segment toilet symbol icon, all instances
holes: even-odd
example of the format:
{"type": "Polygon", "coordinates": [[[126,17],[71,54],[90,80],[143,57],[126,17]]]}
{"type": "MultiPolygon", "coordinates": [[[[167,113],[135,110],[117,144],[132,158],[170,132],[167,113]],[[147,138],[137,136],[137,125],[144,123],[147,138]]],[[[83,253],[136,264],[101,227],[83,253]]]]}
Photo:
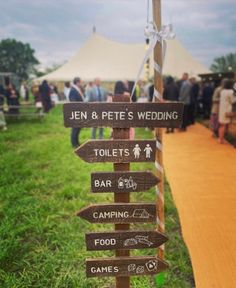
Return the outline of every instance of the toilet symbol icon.
{"type": "Polygon", "coordinates": [[[141,149],[139,145],[140,144],[136,144],[134,148],[133,149],[134,154],[136,160],[137,159],[141,156],[140,155],[141,149]]]}
{"type": "Polygon", "coordinates": [[[147,144],[144,150],[144,151],[146,154],[146,158],[151,158],[151,152],[153,152],[152,148],[151,148],[150,144],[147,144]]]}

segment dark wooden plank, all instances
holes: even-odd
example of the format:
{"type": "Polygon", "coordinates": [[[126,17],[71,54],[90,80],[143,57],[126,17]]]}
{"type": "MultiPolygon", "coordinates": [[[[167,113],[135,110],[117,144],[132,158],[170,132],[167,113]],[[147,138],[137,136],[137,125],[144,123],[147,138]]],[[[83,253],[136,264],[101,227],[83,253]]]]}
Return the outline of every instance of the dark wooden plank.
{"type": "Polygon", "coordinates": [[[96,127],[98,126],[118,128],[141,127],[178,127],[182,124],[183,110],[183,104],[178,102],[164,103],[82,103],[75,102],[64,104],[63,108],[64,114],[64,123],[66,127],[96,127]]]}
{"type": "Polygon", "coordinates": [[[138,140],[134,141],[128,140],[94,140],[92,141],[88,141],[75,150],[75,152],[79,157],[85,161],[90,163],[99,162],[127,163],[132,162],[154,162],[155,160],[156,144],[156,140],[138,140]]]}
{"type": "Polygon", "coordinates": [[[124,257],[108,258],[86,259],[86,273],[87,277],[104,277],[133,276],[152,275],[157,274],[164,270],[168,268],[168,264],[164,261],[156,257],[150,257],[124,257]]]}
{"type": "Polygon", "coordinates": [[[126,171],[122,172],[107,172],[91,173],[91,191],[95,193],[100,192],[113,192],[117,193],[132,192],[138,192],[147,190],[154,186],[159,182],[157,177],[152,173],[147,171],[139,172],[133,172],[126,171]]]}
{"type": "MultiPolygon", "coordinates": [[[[113,140],[130,139],[130,129],[128,128],[113,128],[113,140]]],[[[129,203],[130,201],[130,195],[129,191],[124,193],[114,193],[114,202],[117,203],[129,203]]],[[[116,288],[130,288],[130,277],[116,277],[116,288]]],[[[114,163],[113,165],[114,171],[129,171],[130,169],[130,163],[114,163]]],[[[114,101],[112,102],[130,102],[130,96],[128,95],[114,95],[112,100],[114,101]]],[[[118,223],[120,224],[115,224],[115,230],[118,231],[126,230],[126,231],[130,229],[130,224],[128,223],[118,223]]],[[[130,251],[128,250],[123,250],[119,249],[121,250],[115,250],[115,256],[120,257],[126,257],[130,256],[130,251]]]]}
{"type": "Polygon", "coordinates": [[[126,231],[105,232],[95,233],[86,233],[86,242],[87,250],[92,251],[104,250],[129,249],[136,249],[155,248],[160,246],[168,240],[165,235],[157,231],[131,231],[126,231]]]}
{"type": "Polygon", "coordinates": [[[139,223],[156,222],[156,204],[142,203],[129,204],[123,203],[113,203],[115,204],[93,205],[88,207],[78,212],[77,216],[89,221],[91,223],[139,223]]]}

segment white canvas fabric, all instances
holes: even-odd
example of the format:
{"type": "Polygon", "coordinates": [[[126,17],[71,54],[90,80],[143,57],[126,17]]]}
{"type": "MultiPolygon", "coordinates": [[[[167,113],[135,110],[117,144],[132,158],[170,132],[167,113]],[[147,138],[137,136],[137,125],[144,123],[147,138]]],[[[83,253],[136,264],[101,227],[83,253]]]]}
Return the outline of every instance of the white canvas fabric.
{"type": "MultiPolygon", "coordinates": [[[[71,81],[78,74],[84,81],[92,80],[96,77],[100,77],[104,81],[115,81],[125,79],[134,81],[145,53],[145,44],[127,44],[115,42],[105,38],[97,34],[93,34],[84,44],[74,56],[66,63],[55,71],[35,80],[40,81],[44,79],[51,81],[71,81]]],[[[192,76],[196,76],[199,74],[210,73],[210,71],[190,55],[190,54],[177,39],[167,41],[167,48],[163,72],[164,75],[169,75],[180,78],[183,72],[188,72],[192,76]]],[[[153,59],[150,59],[150,74],[153,75],[153,59]]],[[[145,79],[145,69],[143,69],[142,78],[145,79]]]]}

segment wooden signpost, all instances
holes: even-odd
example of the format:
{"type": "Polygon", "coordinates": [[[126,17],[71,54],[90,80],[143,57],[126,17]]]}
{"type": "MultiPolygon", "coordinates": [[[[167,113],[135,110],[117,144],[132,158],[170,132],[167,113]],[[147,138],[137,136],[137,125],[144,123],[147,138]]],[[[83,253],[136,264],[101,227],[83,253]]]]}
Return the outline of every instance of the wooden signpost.
{"type": "Polygon", "coordinates": [[[167,237],[161,233],[154,231],[117,231],[115,232],[89,233],[86,233],[86,242],[87,250],[91,251],[96,250],[94,251],[102,250],[131,249],[137,249],[154,248],[158,247],[167,241],[167,237]]]}
{"type": "MultiPolygon", "coordinates": [[[[156,257],[122,257],[118,258],[108,258],[86,259],[86,271],[87,277],[112,277],[110,276],[117,277],[122,277],[127,278],[130,276],[134,276],[151,275],[156,274],[168,268],[168,264],[164,261],[156,257]]],[[[121,286],[122,288],[126,288],[126,286],[121,286]]]]}
{"type": "Polygon", "coordinates": [[[77,215],[82,218],[92,223],[139,223],[156,222],[156,204],[140,203],[130,203],[128,204],[124,203],[120,204],[116,203],[115,204],[95,205],[90,206],[78,212],[77,215]]]}
{"type": "MultiPolygon", "coordinates": [[[[97,172],[91,174],[91,189],[92,193],[114,192],[114,204],[93,205],[84,209],[77,213],[78,216],[87,220],[92,223],[115,223],[115,231],[91,233],[86,233],[86,248],[91,251],[100,250],[115,250],[115,258],[86,259],[86,271],[87,277],[106,277],[111,276],[116,277],[116,288],[130,288],[130,276],[139,276],[156,274],[166,269],[169,265],[163,260],[164,250],[162,244],[167,241],[167,237],[163,234],[164,230],[163,164],[162,157],[162,131],[159,127],[169,127],[173,128],[181,126],[183,115],[183,103],[164,103],[160,102],[162,91],[162,79],[161,75],[163,50],[160,39],[155,48],[154,55],[155,67],[154,94],[159,100],[155,103],[130,103],[130,97],[125,95],[118,95],[113,97],[113,103],[64,103],[64,123],[66,127],[113,127],[113,140],[88,141],[74,151],[80,158],[89,163],[102,162],[114,162],[114,172],[97,172]],[[155,185],[158,197],[156,205],[147,203],[130,203],[130,192],[138,192],[147,190],[155,185]],[[130,140],[129,127],[155,127],[156,140],[130,140]],[[155,162],[158,172],[157,178],[151,172],[130,172],[130,162],[155,162]],[[161,244],[163,248],[159,250],[159,257],[130,257],[130,249],[158,248],[161,244]],[[158,222],[157,231],[130,230],[130,223],[139,223],[158,222]]],[[[153,11],[155,27],[160,31],[161,23],[160,0],[153,0],[153,11]]]]}
{"type": "Polygon", "coordinates": [[[134,141],[128,140],[95,140],[93,141],[88,141],[84,144],[79,147],[75,152],[79,157],[85,161],[90,163],[101,162],[123,163],[138,162],[155,162],[156,142],[153,140],[138,140],[134,141]]]}
{"type": "MultiPolygon", "coordinates": [[[[86,259],[86,271],[87,277],[112,277],[110,276],[117,277],[122,277],[127,278],[130,276],[134,276],[151,275],[156,274],[168,268],[168,264],[164,261],[156,257],[122,257],[118,258],[108,258],[86,259]]],[[[122,288],[126,288],[126,286],[121,286],[122,288]]]]}
{"type": "Polygon", "coordinates": [[[143,172],[135,172],[125,171],[123,172],[114,172],[92,173],[91,176],[91,191],[95,193],[100,192],[113,192],[117,193],[130,192],[138,192],[147,190],[156,185],[159,181],[157,177],[153,173],[145,171],[143,172]]]}
{"type": "Polygon", "coordinates": [[[183,104],[175,102],[167,103],[95,103],[90,103],[76,102],[74,103],[68,103],[64,104],[64,122],[66,127],[109,127],[118,128],[141,127],[180,127],[182,120],[183,104]]]}

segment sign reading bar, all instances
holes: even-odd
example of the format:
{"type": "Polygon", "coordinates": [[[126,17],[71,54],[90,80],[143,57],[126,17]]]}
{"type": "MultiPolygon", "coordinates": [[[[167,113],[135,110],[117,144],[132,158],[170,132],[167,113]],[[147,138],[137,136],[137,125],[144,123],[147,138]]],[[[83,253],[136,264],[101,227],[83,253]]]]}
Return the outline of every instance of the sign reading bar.
{"type": "Polygon", "coordinates": [[[135,223],[139,222],[140,223],[155,222],[157,213],[155,204],[140,203],[130,204],[125,204],[116,204],[94,205],[90,206],[78,212],[77,216],[89,221],[91,223],[135,223]]]}
{"type": "Polygon", "coordinates": [[[141,162],[155,162],[156,142],[155,140],[138,140],[134,141],[126,140],[94,140],[92,141],[88,141],[75,150],[75,152],[79,157],[85,161],[90,163],[97,162],[109,162],[118,163],[141,162]]]}
{"type": "Polygon", "coordinates": [[[153,173],[144,171],[145,172],[135,172],[124,171],[120,172],[113,172],[91,173],[91,191],[95,193],[98,192],[113,192],[117,193],[128,192],[138,192],[147,190],[156,185],[159,181],[157,177],[153,173]]]}
{"type": "Polygon", "coordinates": [[[175,102],[167,103],[82,103],[74,102],[64,104],[64,123],[66,127],[110,127],[117,128],[140,127],[178,127],[182,124],[183,110],[183,104],[175,102]]]}
{"type": "Polygon", "coordinates": [[[162,271],[168,268],[168,264],[164,261],[158,258],[159,257],[155,257],[149,256],[151,257],[126,257],[108,258],[86,259],[86,273],[87,277],[104,277],[135,276],[150,275],[157,274],[162,271]]]}
{"type": "Polygon", "coordinates": [[[97,233],[86,233],[86,242],[87,250],[91,251],[94,250],[107,250],[128,249],[135,249],[154,248],[158,247],[167,241],[167,237],[163,234],[157,231],[131,231],[126,231],[107,232],[97,233]]]}

